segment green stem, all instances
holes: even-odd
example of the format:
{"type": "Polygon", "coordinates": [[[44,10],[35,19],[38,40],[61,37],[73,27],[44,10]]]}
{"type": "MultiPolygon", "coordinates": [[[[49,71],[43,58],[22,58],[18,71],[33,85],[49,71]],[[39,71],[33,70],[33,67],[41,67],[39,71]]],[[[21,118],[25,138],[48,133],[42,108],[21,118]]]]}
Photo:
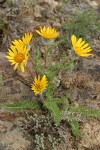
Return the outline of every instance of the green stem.
{"type": "MultiPolygon", "coordinates": [[[[30,61],[31,61],[34,70],[34,64],[31,55],[29,53],[30,61]]],[[[38,77],[38,72],[37,71],[35,71],[36,77],[38,77]]],[[[29,67],[28,70],[30,70],[29,67]]],[[[31,72],[31,71],[30,72],[31,72]]],[[[32,74],[32,73],[31,74],[32,74]]]]}
{"type": "Polygon", "coordinates": [[[32,78],[33,80],[34,78],[34,77],[29,67],[28,66],[27,64],[27,68],[32,78]]]}
{"type": "Polygon", "coordinates": [[[44,66],[46,69],[47,64],[46,55],[46,46],[44,49],[44,66]]]}
{"type": "Polygon", "coordinates": [[[30,60],[33,66],[34,69],[34,64],[30,54],[29,53],[30,60]]]}

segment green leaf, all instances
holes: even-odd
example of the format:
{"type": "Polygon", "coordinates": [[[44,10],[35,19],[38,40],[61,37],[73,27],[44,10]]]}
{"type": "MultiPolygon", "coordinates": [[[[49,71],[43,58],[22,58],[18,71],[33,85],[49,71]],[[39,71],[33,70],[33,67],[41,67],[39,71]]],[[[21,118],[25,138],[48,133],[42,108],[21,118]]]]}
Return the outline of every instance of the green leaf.
{"type": "Polygon", "coordinates": [[[78,114],[80,114],[87,117],[96,117],[96,118],[100,117],[100,110],[86,107],[84,106],[80,106],[76,107],[73,105],[72,104],[69,108],[69,111],[74,112],[78,114]]]}
{"type": "Polygon", "coordinates": [[[72,118],[69,122],[69,124],[70,124],[73,135],[77,137],[77,136],[81,137],[82,136],[79,129],[79,125],[78,121],[77,121],[73,119],[72,118]]]}
{"type": "MultiPolygon", "coordinates": [[[[59,124],[61,120],[61,111],[58,105],[59,104],[61,104],[61,100],[53,99],[52,100],[48,100],[44,102],[44,106],[50,111],[53,116],[56,123],[59,124]]],[[[63,103],[63,102],[62,101],[62,103],[63,103]]]]}
{"type": "Polygon", "coordinates": [[[38,106],[36,102],[28,101],[21,101],[23,102],[19,102],[11,104],[0,104],[0,107],[6,108],[6,109],[14,111],[21,111],[27,109],[34,109],[38,108],[38,106]]]}
{"type": "Polygon", "coordinates": [[[52,81],[53,80],[56,75],[57,77],[58,69],[57,65],[49,65],[46,71],[46,76],[48,77],[49,81],[52,81]]]}
{"type": "Polygon", "coordinates": [[[71,72],[74,68],[74,62],[72,60],[65,63],[66,64],[61,64],[59,65],[59,69],[61,69],[61,71],[70,71],[71,69],[71,72]]]}

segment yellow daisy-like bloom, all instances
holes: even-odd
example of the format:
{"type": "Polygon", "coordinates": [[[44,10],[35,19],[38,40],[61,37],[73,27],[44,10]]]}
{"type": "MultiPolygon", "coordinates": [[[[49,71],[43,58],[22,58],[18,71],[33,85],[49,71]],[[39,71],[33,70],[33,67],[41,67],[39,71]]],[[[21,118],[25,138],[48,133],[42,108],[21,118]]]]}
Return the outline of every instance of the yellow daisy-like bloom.
{"type": "Polygon", "coordinates": [[[10,48],[9,50],[8,48],[8,54],[10,55],[5,57],[7,58],[10,63],[11,61],[11,65],[14,65],[14,70],[16,70],[18,66],[19,65],[22,72],[24,72],[24,66],[26,62],[28,59],[28,50],[21,40],[17,40],[19,41],[15,40],[15,45],[11,45],[10,48]]]}
{"type": "Polygon", "coordinates": [[[84,40],[83,42],[82,38],[79,38],[78,41],[75,35],[72,35],[71,38],[72,43],[73,47],[74,50],[77,55],[83,57],[93,56],[94,55],[90,53],[92,50],[90,46],[89,47],[89,43],[88,45],[84,40]]]}
{"type": "Polygon", "coordinates": [[[40,93],[44,90],[45,90],[48,84],[48,82],[45,74],[42,78],[43,79],[40,79],[40,75],[38,75],[37,79],[36,76],[32,85],[32,88],[30,88],[34,91],[35,95],[40,93]]]}
{"type": "Polygon", "coordinates": [[[47,27],[44,26],[43,28],[41,27],[40,26],[40,31],[38,30],[36,30],[37,33],[43,37],[47,39],[51,39],[56,38],[59,36],[59,32],[56,31],[55,28],[47,27]]]}
{"type": "Polygon", "coordinates": [[[31,40],[33,36],[32,33],[25,33],[22,37],[22,42],[26,45],[28,45],[31,40]]]}
{"type": "Polygon", "coordinates": [[[25,33],[22,37],[21,41],[20,39],[12,41],[13,45],[17,46],[18,45],[20,44],[18,43],[22,44],[27,47],[28,50],[30,50],[29,42],[30,42],[33,36],[32,33],[25,33]]]}
{"type": "Polygon", "coordinates": [[[26,45],[22,42],[23,41],[19,39],[17,40],[12,41],[13,45],[17,47],[19,44],[24,45],[22,46],[26,45]]]}

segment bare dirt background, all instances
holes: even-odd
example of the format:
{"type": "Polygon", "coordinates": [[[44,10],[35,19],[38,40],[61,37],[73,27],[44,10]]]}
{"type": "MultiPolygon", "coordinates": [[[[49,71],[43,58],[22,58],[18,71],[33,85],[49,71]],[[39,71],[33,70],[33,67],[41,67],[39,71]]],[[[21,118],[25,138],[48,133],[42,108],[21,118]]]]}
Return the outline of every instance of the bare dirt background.
{"type": "MultiPolygon", "coordinates": [[[[25,32],[32,32],[38,42],[38,37],[35,31],[40,25],[50,25],[56,28],[60,31],[62,23],[66,22],[70,15],[76,12],[80,13],[89,8],[93,9],[100,12],[100,5],[99,0],[93,0],[95,1],[87,0],[73,0],[65,4],[64,5],[64,1],[50,0],[42,0],[34,1],[30,0],[26,1],[24,0],[20,1],[18,0],[14,1],[8,0],[9,1],[0,0],[0,25],[5,23],[5,28],[0,28],[0,78],[4,79],[0,81],[0,103],[10,103],[15,102],[21,100],[34,99],[34,95],[27,83],[31,82],[30,81],[30,77],[27,69],[25,75],[18,73],[20,71],[14,72],[12,68],[5,58],[7,50],[12,39],[20,38],[25,32]]],[[[70,99],[84,105],[94,107],[92,108],[100,109],[100,57],[99,59],[100,53],[99,49],[100,42],[100,38],[92,38],[93,47],[95,55],[95,58],[89,59],[83,59],[83,66],[79,66],[80,69],[73,74],[63,73],[61,75],[61,83],[63,87],[63,94],[69,91],[70,99]]],[[[15,114],[11,112],[8,112],[1,108],[0,113],[0,150],[34,150],[34,145],[32,145],[32,139],[25,135],[24,135],[18,125],[18,119],[21,114],[15,114]]],[[[71,130],[67,129],[63,134],[67,135],[66,142],[58,146],[57,150],[100,150],[100,120],[95,119],[91,119],[87,122],[84,122],[80,128],[82,133],[84,133],[84,137],[81,139],[76,138],[72,136],[70,131],[71,130]]],[[[33,39],[32,48],[34,49],[35,42],[33,39]]]]}

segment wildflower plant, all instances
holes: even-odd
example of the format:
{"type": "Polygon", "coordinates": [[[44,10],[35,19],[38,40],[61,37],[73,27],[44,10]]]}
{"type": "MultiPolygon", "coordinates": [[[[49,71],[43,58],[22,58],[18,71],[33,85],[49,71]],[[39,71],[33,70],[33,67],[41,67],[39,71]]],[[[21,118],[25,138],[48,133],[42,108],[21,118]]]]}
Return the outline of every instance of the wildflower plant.
{"type": "MultiPolygon", "coordinates": [[[[72,56],[71,54],[69,59],[64,53],[61,54],[61,58],[64,55],[65,58],[64,61],[59,61],[59,64],[54,64],[48,60],[47,64],[47,59],[49,54],[52,50],[52,49],[56,47],[57,42],[53,41],[55,42],[49,44],[48,47],[44,42],[44,58],[43,56],[44,62],[44,66],[39,63],[40,58],[41,60],[41,55],[39,50],[36,51],[32,60],[34,65],[34,70],[35,74],[33,75],[34,77],[30,86],[30,90],[32,90],[35,96],[39,95],[38,99],[42,102],[42,105],[40,105],[40,110],[41,108],[45,110],[51,112],[52,115],[56,124],[60,124],[60,123],[62,119],[62,115],[65,109],[64,105],[66,98],[67,100],[66,96],[60,97],[55,96],[55,92],[60,85],[60,81],[56,82],[54,82],[56,77],[56,80],[58,76],[60,71],[73,71],[74,66],[74,62],[73,55],[72,56]]],[[[8,54],[6,57],[11,64],[12,65],[14,65],[14,70],[16,70],[20,65],[20,70],[25,73],[25,66],[27,66],[27,62],[30,57],[30,40],[31,42],[33,36],[32,33],[25,33],[22,37],[22,39],[14,40],[10,46],[8,50],[8,54]]],[[[83,42],[82,38],[77,39],[75,35],[71,35],[71,40],[73,49],[72,53],[82,57],[89,57],[93,56],[91,47],[84,41],[83,42]]],[[[47,27],[43,26],[45,27],[40,27],[40,30],[36,30],[36,32],[43,38],[47,40],[45,41],[53,40],[60,36],[59,32],[57,32],[55,28],[49,27],[51,26],[47,27]]],[[[13,108],[13,109],[17,107],[18,110],[23,109],[34,108],[36,109],[38,104],[31,102],[33,101],[28,101],[28,103],[25,102],[25,105],[24,103],[14,104],[6,105],[5,108],[13,108]],[[23,106],[21,107],[20,108],[20,104],[23,106]]],[[[79,125],[77,121],[72,115],[71,115],[67,118],[72,128],[73,133],[75,136],[79,135],[78,133],[79,125]]],[[[72,112],[72,107],[74,112],[76,113],[80,113],[79,109],[75,111],[74,107],[73,107],[68,106],[67,112],[73,113],[72,112]]],[[[96,115],[99,112],[95,112],[96,115]]],[[[32,74],[31,69],[30,72],[32,74]]],[[[62,42],[61,40],[59,43],[62,42]]]]}
{"type": "MultiPolygon", "coordinates": [[[[44,44],[44,50],[45,48],[44,55],[45,53],[44,60],[44,66],[40,66],[42,65],[38,63],[38,60],[41,59],[39,54],[38,57],[35,55],[33,60],[34,68],[36,74],[35,74],[33,83],[31,85],[31,89],[34,93],[35,95],[40,94],[38,95],[42,95],[43,101],[43,107],[47,107],[52,113],[55,119],[58,123],[60,123],[61,117],[61,113],[59,108],[59,104],[61,104],[65,101],[62,101],[66,98],[64,97],[60,99],[64,99],[60,101],[59,98],[54,97],[53,94],[54,90],[56,89],[56,85],[53,82],[53,81],[58,75],[60,70],[63,68],[63,70],[66,70],[66,67],[70,69],[72,69],[68,66],[70,66],[70,60],[66,59],[65,58],[64,62],[61,62],[57,65],[58,64],[54,65],[51,62],[50,64],[48,63],[47,65],[48,49],[47,45],[44,44]],[[44,100],[43,94],[43,90],[46,97],[44,100]],[[56,117],[56,116],[59,118],[58,120],[56,117]],[[55,106],[55,111],[54,109],[55,106]]],[[[25,65],[27,66],[26,62],[28,61],[29,57],[29,44],[32,39],[33,36],[32,33],[25,33],[22,37],[22,39],[20,39],[12,41],[12,44],[8,50],[8,56],[6,56],[6,57],[11,64],[12,65],[14,65],[14,70],[16,70],[18,66],[19,65],[22,72],[24,72],[25,65]]],[[[76,54],[79,56],[87,57],[93,55],[88,52],[91,52],[92,50],[85,42],[84,40],[83,42],[81,37],[79,40],[77,40],[75,35],[72,35],[71,39],[73,48],[76,54]]],[[[36,30],[37,33],[45,39],[48,40],[54,39],[58,37],[59,36],[59,32],[57,32],[55,28],[49,27],[51,26],[47,27],[44,26],[43,28],[41,27],[40,26],[40,30],[36,30]]],[[[54,41],[54,45],[56,44],[54,41]]],[[[71,57],[71,60],[73,63],[72,59],[71,57]]],[[[52,44],[48,45],[51,46],[52,44]]],[[[31,69],[30,72],[31,74],[31,69]]]]}

